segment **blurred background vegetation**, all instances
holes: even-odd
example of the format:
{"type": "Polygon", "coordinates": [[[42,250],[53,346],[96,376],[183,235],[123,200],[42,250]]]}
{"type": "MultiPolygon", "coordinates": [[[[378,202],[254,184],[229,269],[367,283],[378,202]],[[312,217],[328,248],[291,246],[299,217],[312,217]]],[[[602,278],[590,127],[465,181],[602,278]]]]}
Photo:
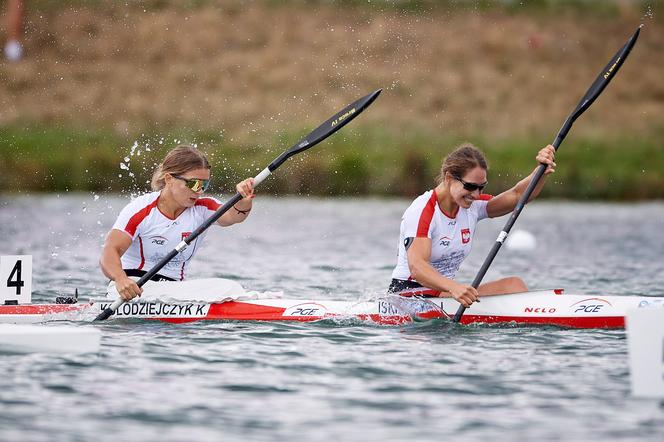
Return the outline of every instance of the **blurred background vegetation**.
{"type": "Polygon", "coordinates": [[[385,90],[373,106],[346,128],[306,154],[296,157],[260,187],[262,192],[314,195],[416,195],[431,187],[444,155],[460,142],[470,141],[485,151],[490,162],[490,193],[500,192],[533,169],[536,150],[552,141],[560,126],[605,64],[641,22],[645,23],[640,40],[619,74],[590,110],[578,120],[559,151],[557,172],[545,190],[545,195],[559,198],[632,200],[664,197],[664,56],[664,23],[658,12],[662,3],[621,0],[452,1],[382,0],[255,1],[167,0],[113,2],[36,0],[25,2],[24,58],[17,62],[0,62],[0,192],[57,191],[143,191],[155,165],[177,143],[193,143],[206,152],[213,163],[214,192],[229,193],[238,179],[255,174],[286,148],[352,100],[380,87],[385,90]]]}

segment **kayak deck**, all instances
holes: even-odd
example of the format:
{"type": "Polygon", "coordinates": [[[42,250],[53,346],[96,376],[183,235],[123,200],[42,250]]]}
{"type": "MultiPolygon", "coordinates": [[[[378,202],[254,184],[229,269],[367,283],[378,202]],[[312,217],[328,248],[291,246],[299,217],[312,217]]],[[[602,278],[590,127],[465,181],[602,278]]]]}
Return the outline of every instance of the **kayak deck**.
{"type": "MultiPolygon", "coordinates": [[[[337,301],[271,298],[261,299],[245,299],[241,296],[233,300],[209,303],[199,302],[132,302],[121,305],[110,320],[133,318],[174,323],[184,323],[196,321],[280,321],[310,322],[324,320],[353,320],[384,325],[394,325],[453,316],[459,304],[451,298],[425,298],[390,295],[382,298],[359,301],[337,301]]],[[[624,328],[626,311],[630,309],[657,306],[664,307],[664,297],[630,296],[606,296],[563,294],[561,290],[543,290],[524,293],[484,297],[465,312],[462,318],[462,324],[482,323],[489,324],[512,323],[527,325],[551,325],[573,328],[624,328]]],[[[111,304],[113,300],[97,300],[89,303],[73,304],[46,304],[0,305],[0,323],[32,323],[58,321],[89,321],[111,304]]]]}

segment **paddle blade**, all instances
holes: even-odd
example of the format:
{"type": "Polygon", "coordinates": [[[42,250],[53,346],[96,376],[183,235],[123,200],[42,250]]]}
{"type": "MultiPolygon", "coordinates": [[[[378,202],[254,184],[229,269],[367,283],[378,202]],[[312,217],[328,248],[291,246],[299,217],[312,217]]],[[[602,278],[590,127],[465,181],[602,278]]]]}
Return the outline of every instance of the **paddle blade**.
{"type": "Polygon", "coordinates": [[[617,52],[600,73],[581,100],[572,114],[572,121],[574,120],[590,107],[590,106],[614,77],[624,62],[637,41],[642,26],[641,24],[634,33],[621,49],[617,52]]]}
{"type": "Polygon", "coordinates": [[[327,120],[292,147],[283,153],[267,167],[271,173],[290,157],[312,147],[336,132],[355,118],[371,104],[378,96],[383,89],[379,89],[361,98],[350,104],[327,120]]]}

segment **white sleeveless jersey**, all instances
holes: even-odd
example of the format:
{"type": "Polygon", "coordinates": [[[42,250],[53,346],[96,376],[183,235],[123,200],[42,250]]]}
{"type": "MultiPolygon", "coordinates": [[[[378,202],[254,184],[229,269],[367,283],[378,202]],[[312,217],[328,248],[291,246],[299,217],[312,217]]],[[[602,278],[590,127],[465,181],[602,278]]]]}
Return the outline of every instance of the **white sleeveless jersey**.
{"type": "MultiPolygon", "coordinates": [[[[112,228],[126,233],[133,239],[130,246],[121,258],[123,268],[148,271],[207,219],[221,206],[220,202],[214,198],[208,197],[199,198],[194,206],[186,209],[176,219],[172,219],[162,213],[158,208],[157,203],[161,192],[153,192],[138,197],[130,202],[121,212],[112,228]]],[[[194,255],[207,233],[203,233],[192,242],[187,249],[177,255],[157,273],[178,280],[185,280],[187,264],[194,255]]]]}
{"type": "Polygon", "coordinates": [[[431,190],[417,197],[403,215],[400,230],[397,264],[392,274],[392,278],[397,279],[414,281],[410,273],[406,249],[406,243],[412,241],[412,238],[431,238],[431,249],[430,264],[442,275],[447,278],[453,279],[461,264],[471,251],[473,235],[478,221],[488,217],[486,207],[491,196],[483,194],[467,209],[460,207],[455,215],[447,215],[439,207],[435,190],[431,190]]]}

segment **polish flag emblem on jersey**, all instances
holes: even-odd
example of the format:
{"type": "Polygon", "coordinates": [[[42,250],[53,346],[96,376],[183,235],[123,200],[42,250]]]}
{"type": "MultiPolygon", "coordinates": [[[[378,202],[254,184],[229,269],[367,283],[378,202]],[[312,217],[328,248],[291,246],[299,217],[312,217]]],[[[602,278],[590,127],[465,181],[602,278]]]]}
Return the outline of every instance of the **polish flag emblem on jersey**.
{"type": "Polygon", "coordinates": [[[467,244],[470,240],[471,238],[471,234],[470,229],[462,229],[461,232],[461,236],[462,242],[463,244],[467,244]]]}

